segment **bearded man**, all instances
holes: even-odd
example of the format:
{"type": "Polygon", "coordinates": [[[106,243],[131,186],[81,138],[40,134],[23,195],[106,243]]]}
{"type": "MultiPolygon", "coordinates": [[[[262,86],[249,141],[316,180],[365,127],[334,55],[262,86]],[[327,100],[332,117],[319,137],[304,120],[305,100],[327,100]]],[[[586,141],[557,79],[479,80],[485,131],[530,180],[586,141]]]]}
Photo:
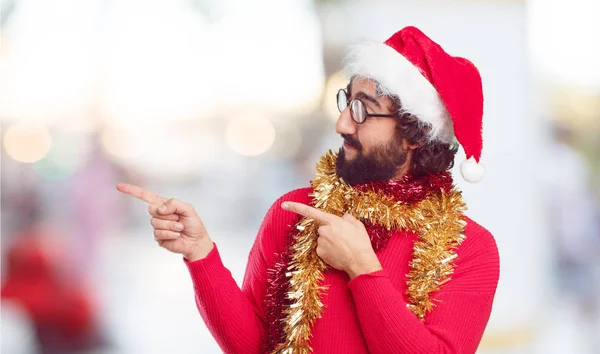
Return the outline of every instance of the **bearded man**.
{"type": "Polygon", "coordinates": [[[450,55],[417,28],[407,26],[382,43],[365,43],[352,48],[347,59],[348,86],[338,92],[336,99],[340,114],[335,129],[345,141],[338,153],[327,152],[318,163],[316,175],[310,187],[289,192],[275,202],[265,217],[250,253],[241,290],[221,260],[218,250],[192,206],[179,200],[165,198],[135,186],[120,184],[118,190],[147,201],[155,238],[161,247],[183,256],[193,282],[197,306],[210,331],[225,353],[475,353],[490,315],[499,275],[499,258],[495,241],[488,231],[464,215],[466,207],[450,175],[459,142],[469,159],[461,163],[461,173],[466,180],[473,182],[483,178],[483,168],[481,164],[483,100],[481,78],[475,66],[468,60],[450,55]]]}

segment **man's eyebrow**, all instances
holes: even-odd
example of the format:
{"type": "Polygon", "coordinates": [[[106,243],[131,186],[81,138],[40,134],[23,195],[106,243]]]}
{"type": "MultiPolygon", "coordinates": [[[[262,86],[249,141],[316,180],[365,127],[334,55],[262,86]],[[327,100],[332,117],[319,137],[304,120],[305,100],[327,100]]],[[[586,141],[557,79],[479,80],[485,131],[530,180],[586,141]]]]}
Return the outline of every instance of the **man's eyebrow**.
{"type": "Polygon", "coordinates": [[[377,99],[361,91],[360,91],[356,94],[356,98],[359,99],[365,99],[369,101],[375,105],[379,108],[381,108],[381,106],[377,99]]]}

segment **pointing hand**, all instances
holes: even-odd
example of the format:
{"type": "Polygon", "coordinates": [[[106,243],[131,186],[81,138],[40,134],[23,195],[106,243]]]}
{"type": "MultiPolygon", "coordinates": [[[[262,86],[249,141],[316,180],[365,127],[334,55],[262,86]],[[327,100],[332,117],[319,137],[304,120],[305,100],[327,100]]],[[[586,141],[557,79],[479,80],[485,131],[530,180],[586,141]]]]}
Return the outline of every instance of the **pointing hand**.
{"type": "Polygon", "coordinates": [[[128,184],[117,184],[116,188],[121,192],[139,199],[148,203],[148,211],[151,216],[150,223],[154,229],[154,237],[160,246],[172,252],[181,254],[189,261],[194,261],[206,257],[213,247],[213,243],[208,234],[204,226],[202,221],[192,206],[177,199],[170,199],[163,197],[137,186],[128,184]]]}

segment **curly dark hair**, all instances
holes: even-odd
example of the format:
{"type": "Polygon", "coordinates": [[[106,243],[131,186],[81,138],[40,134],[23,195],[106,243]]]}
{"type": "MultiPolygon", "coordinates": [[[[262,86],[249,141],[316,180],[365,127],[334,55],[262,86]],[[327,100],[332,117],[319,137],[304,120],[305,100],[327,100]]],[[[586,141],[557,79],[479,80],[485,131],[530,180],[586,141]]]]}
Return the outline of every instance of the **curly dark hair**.
{"type": "Polygon", "coordinates": [[[428,134],[431,129],[431,125],[421,122],[412,114],[403,111],[400,98],[397,96],[390,96],[392,103],[391,112],[397,113],[399,117],[396,126],[396,130],[397,138],[405,138],[412,145],[418,145],[413,154],[411,170],[415,176],[422,176],[433,173],[445,171],[451,169],[454,164],[454,158],[458,150],[458,145],[453,143],[451,144],[428,139],[428,134]]]}

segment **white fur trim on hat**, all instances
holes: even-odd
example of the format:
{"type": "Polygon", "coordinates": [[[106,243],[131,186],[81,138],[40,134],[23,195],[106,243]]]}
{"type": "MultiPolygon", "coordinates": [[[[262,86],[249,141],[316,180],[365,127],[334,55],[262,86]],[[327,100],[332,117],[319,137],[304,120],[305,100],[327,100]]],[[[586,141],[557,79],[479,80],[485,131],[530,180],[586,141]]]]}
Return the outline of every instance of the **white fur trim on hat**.
{"type": "Polygon", "coordinates": [[[472,157],[468,159],[461,162],[460,169],[461,174],[465,181],[469,182],[474,183],[478,182],[482,180],[485,173],[485,169],[483,164],[478,162],[472,157]]]}
{"type": "Polygon", "coordinates": [[[397,95],[400,99],[403,111],[411,113],[423,122],[429,123],[432,128],[430,139],[447,143],[451,143],[454,135],[452,120],[444,104],[435,88],[419,70],[416,66],[395,50],[384,43],[363,43],[350,48],[345,61],[345,71],[351,77],[356,75],[377,81],[382,95],[397,95]]]}

